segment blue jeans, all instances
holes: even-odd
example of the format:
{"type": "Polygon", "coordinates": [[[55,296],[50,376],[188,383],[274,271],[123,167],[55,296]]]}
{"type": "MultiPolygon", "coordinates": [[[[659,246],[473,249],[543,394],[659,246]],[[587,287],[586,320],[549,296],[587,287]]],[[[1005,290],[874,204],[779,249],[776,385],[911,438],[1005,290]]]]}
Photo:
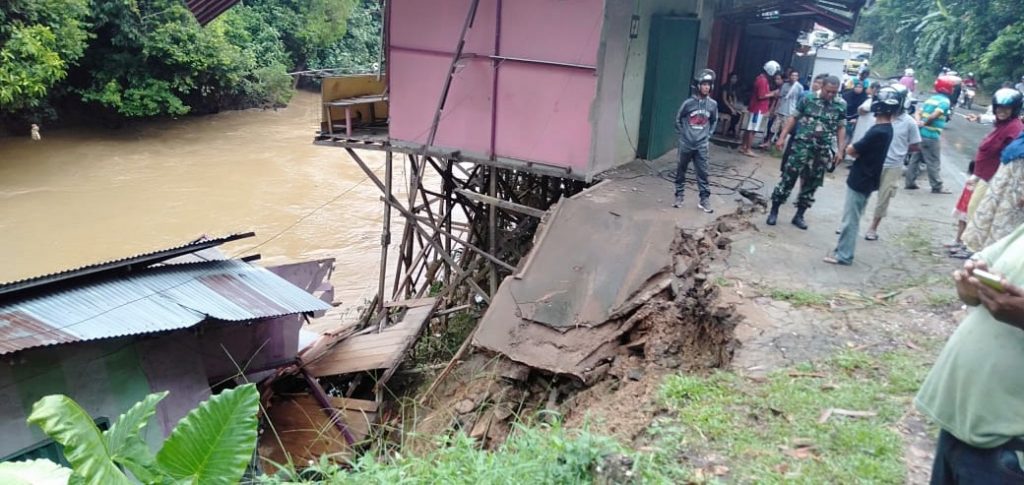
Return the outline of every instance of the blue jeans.
{"type": "Polygon", "coordinates": [[[961,441],[943,429],[939,436],[930,484],[933,485],[961,484],[966,485],[979,484],[1024,484],[1024,471],[1019,457],[1024,453],[1024,440],[1016,438],[1003,445],[989,449],[976,448],[961,441]]]}
{"type": "Polygon", "coordinates": [[[841,230],[839,238],[834,254],[835,259],[842,264],[852,264],[854,257],[854,253],[859,232],[859,223],[866,206],[870,194],[864,194],[848,187],[844,207],[841,230]]]}
{"type": "Polygon", "coordinates": [[[675,196],[684,196],[685,180],[686,173],[691,160],[694,162],[694,170],[696,174],[699,196],[701,200],[707,199],[710,195],[710,191],[708,183],[708,147],[706,143],[696,148],[685,147],[683,143],[679,143],[679,147],[678,154],[679,158],[677,166],[675,181],[675,196]]]}

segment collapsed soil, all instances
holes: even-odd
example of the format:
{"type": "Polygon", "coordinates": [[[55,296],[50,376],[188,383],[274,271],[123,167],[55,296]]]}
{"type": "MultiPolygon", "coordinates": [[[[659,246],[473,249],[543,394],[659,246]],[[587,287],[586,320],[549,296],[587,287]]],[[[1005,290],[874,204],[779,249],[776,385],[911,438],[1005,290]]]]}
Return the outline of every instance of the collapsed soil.
{"type": "MultiPolygon", "coordinates": [[[[501,356],[477,352],[467,357],[429,398],[424,416],[411,426],[413,436],[432,437],[462,429],[490,449],[503,442],[515,420],[549,419],[553,415],[559,415],[569,427],[587,426],[593,431],[631,442],[662,412],[656,397],[663,375],[682,371],[699,372],[728,366],[738,345],[733,333],[740,319],[733,304],[721,301],[719,286],[708,277],[707,269],[713,261],[728,256],[730,233],[750,226],[743,210],[718,219],[707,227],[693,232],[680,230],[669,249],[674,264],[659,275],[670,277],[668,288],[643,299],[633,311],[621,317],[631,328],[612,344],[617,346],[614,356],[590,370],[587,386],[573,378],[548,374],[508,360],[501,356]]],[[[422,445],[431,446],[431,440],[423,440],[422,445]]]]}

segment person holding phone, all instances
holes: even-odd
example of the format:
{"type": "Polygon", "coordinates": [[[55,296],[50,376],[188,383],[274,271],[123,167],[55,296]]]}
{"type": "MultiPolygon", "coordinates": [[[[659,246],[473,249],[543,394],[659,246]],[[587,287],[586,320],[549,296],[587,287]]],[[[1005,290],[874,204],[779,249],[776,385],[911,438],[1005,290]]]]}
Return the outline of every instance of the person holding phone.
{"type": "Polygon", "coordinates": [[[1024,224],[1012,233],[977,253],[952,275],[961,300],[972,308],[950,337],[915,398],[915,406],[941,427],[931,478],[931,484],[962,483],[969,477],[971,483],[1024,483],[1024,386],[1019,382],[1024,373],[1024,289],[1020,286],[1024,281],[1024,224]]]}

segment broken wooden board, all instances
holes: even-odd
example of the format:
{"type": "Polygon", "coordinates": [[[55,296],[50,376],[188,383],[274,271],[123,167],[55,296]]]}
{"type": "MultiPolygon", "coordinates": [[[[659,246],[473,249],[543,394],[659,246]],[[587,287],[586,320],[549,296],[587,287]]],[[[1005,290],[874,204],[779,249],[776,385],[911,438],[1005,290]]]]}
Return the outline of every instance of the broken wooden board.
{"type": "Polygon", "coordinates": [[[414,342],[433,313],[437,302],[432,298],[429,303],[409,308],[402,319],[394,325],[378,333],[353,336],[336,345],[314,361],[305,364],[306,369],[315,377],[345,374],[380,369],[395,369],[414,342]]]}
{"type": "Polygon", "coordinates": [[[503,281],[481,321],[473,341],[474,345],[503,355],[513,361],[553,373],[571,375],[587,383],[601,364],[616,354],[620,337],[631,329],[635,323],[630,315],[656,294],[668,288],[672,281],[672,244],[680,229],[680,212],[668,211],[652,197],[636,197],[634,180],[612,180],[561,202],[559,209],[552,213],[520,273],[503,281]]]}
{"type": "MultiPolygon", "coordinates": [[[[341,433],[312,396],[304,394],[275,396],[268,411],[269,421],[273,426],[266,429],[259,438],[258,451],[265,472],[272,473],[278,468],[274,464],[286,464],[290,461],[300,467],[319,460],[322,455],[336,461],[352,457],[352,452],[341,433]]],[[[345,424],[357,443],[366,439],[378,415],[378,403],[369,401],[331,397],[332,404],[341,411],[345,424]]]]}

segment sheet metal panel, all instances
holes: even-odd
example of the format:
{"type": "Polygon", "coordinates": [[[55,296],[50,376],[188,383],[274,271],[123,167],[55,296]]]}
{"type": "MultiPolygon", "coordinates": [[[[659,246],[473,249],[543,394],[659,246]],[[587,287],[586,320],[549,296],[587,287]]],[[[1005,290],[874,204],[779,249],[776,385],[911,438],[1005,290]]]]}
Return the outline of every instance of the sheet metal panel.
{"type": "Polygon", "coordinates": [[[65,290],[34,294],[31,298],[7,301],[0,305],[0,355],[29,348],[55,344],[165,331],[190,327],[208,318],[230,321],[247,321],[329,309],[329,305],[267,270],[239,261],[233,260],[186,264],[149,268],[129,276],[95,282],[65,290]]]}

